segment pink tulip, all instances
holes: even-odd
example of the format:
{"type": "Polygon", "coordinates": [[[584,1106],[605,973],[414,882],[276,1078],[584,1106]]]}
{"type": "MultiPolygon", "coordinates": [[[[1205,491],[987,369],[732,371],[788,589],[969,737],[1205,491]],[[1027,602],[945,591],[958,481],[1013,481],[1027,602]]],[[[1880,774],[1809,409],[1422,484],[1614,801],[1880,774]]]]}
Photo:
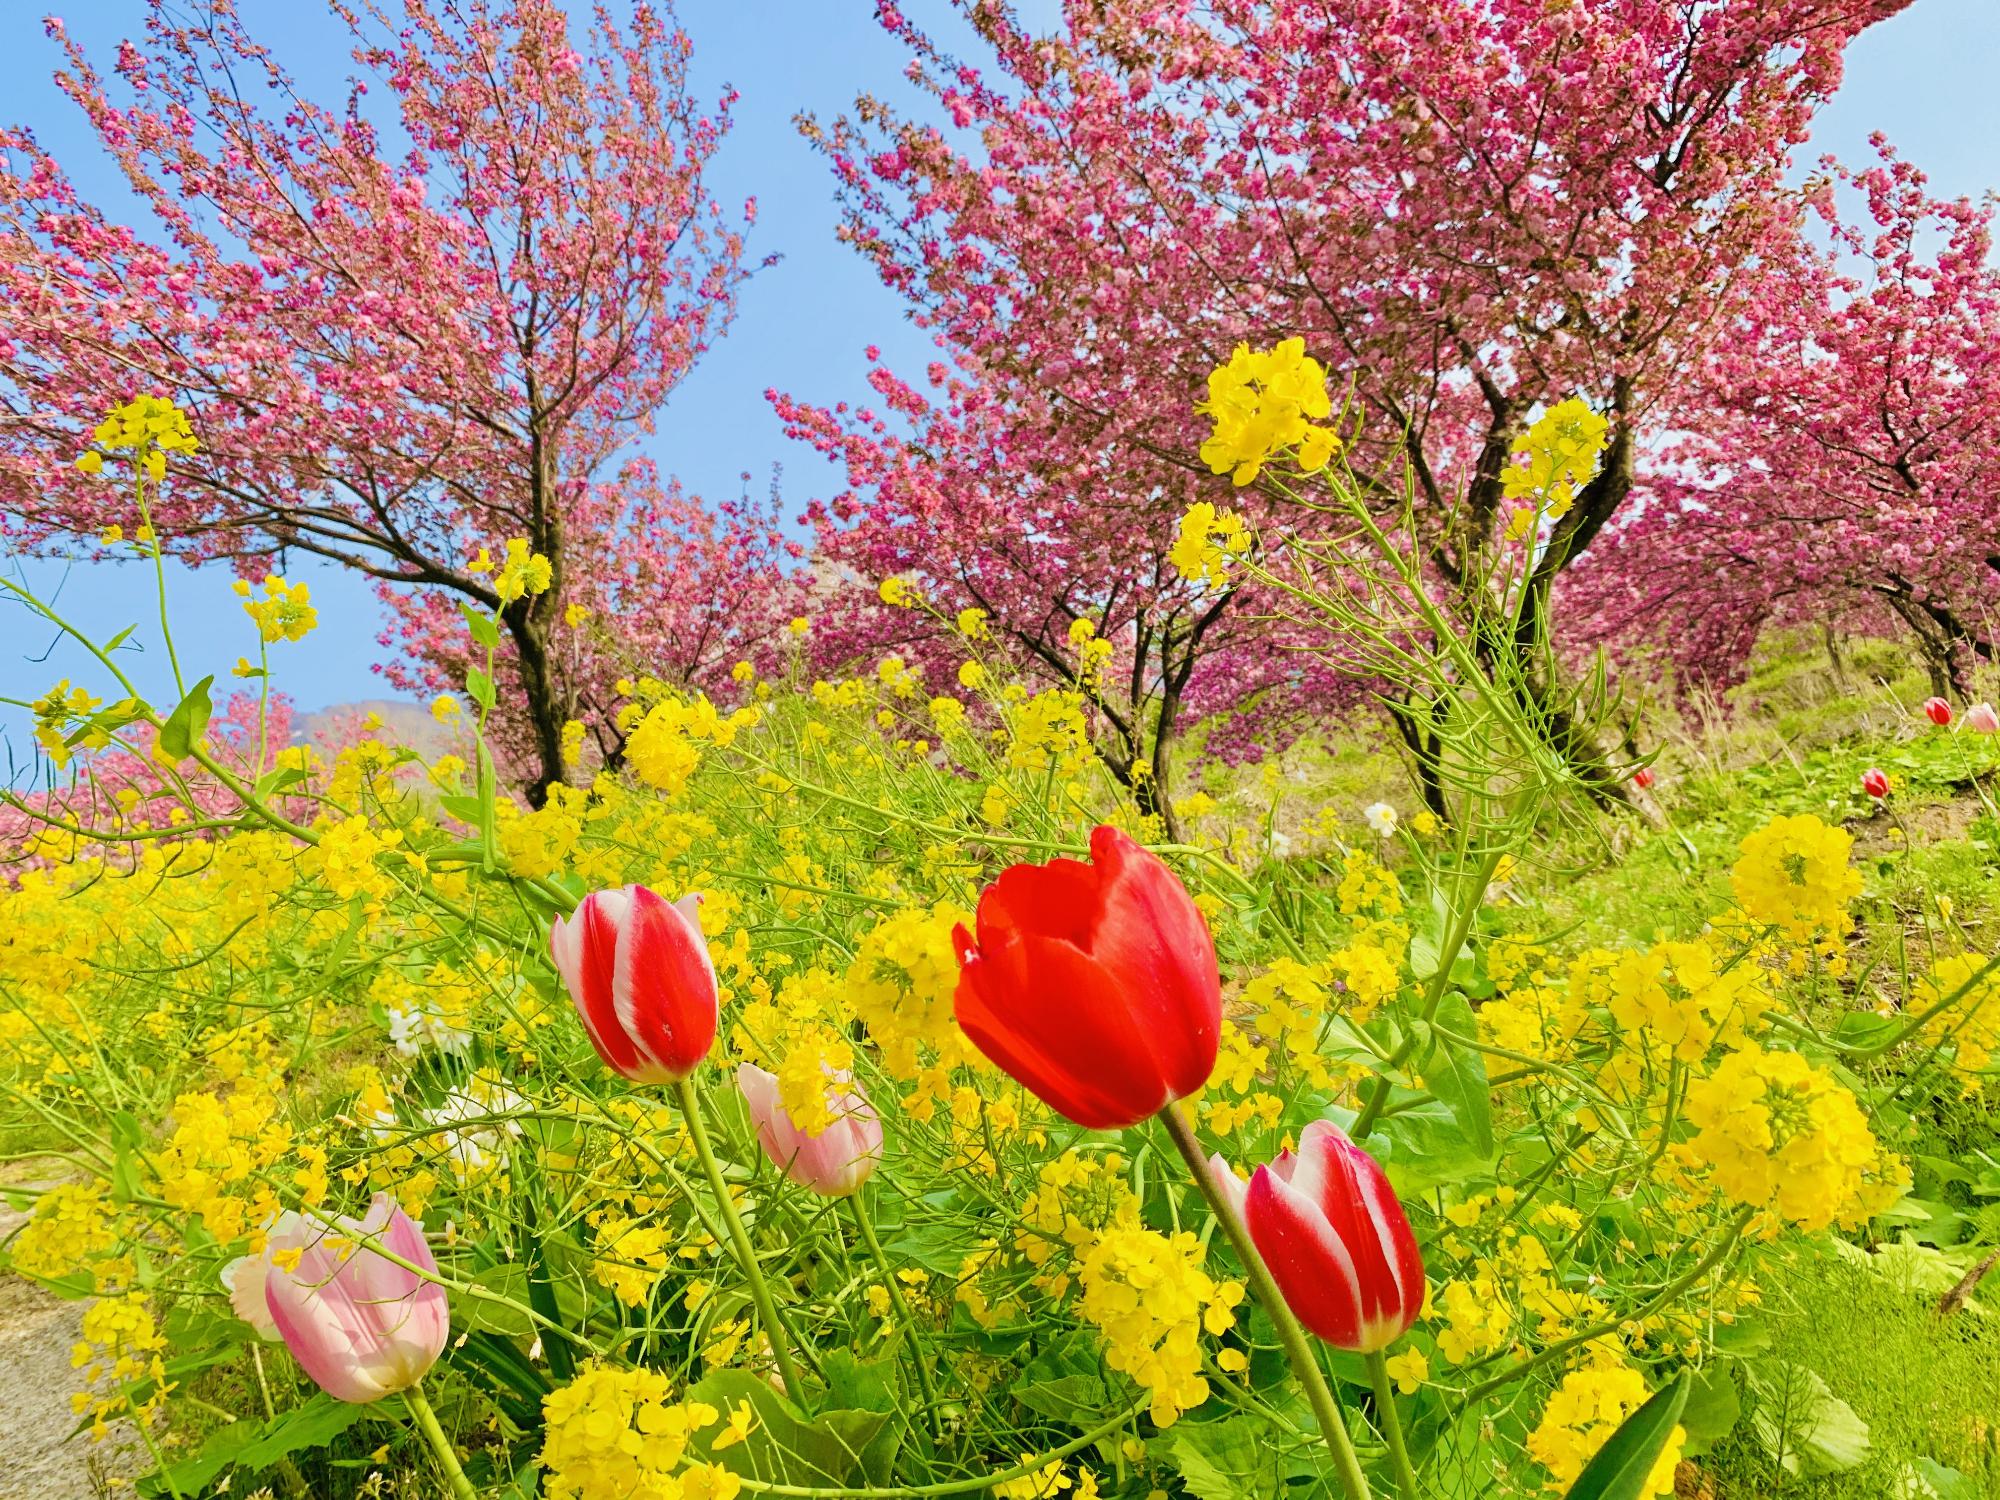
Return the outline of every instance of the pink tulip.
{"type": "Polygon", "coordinates": [[[270,1319],[305,1372],[333,1398],[360,1405],[412,1387],[428,1372],[444,1348],[449,1320],[446,1291],[388,1256],[435,1275],[436,1266],[421,1228],[386,1194],[376,1194],[361,1221],[344,1216],[331,1222],[302,1220],[273,1234],[266,1255],[265,1298],[270,1319]]]}
{"type": "Polygon", "coordinates": [[[824,1131],[814,1136],[798,1128],[782,1104],[777,1076],[747,1062],[738,1068],[737,1081],[766,1156],[793,1180],[821,1195],[832,1197],[851,1196],[868,1179],[881,1159],[884,1134],[878,1115],[859,1087],[845,1073],[833,1075],[828,1088],[828,1104],[834,1118],[824,1131]]]}
{"type": "Polygon", "coordinates": [[[1944,727],[1950,724],[1953,714],[1950,704],[1942,698],[1933,696],[1925,700],[1922,706],[1923,713],[1937,726],[1944,727]]]}
{"type": "Polygon", "coordinates": [[[288,1210],[267,1225],[265,1249],[259,1253],[237,1258],[222,1267],[219,1278],[228,1295],[232,1310],[266,1341],[277,1341],[282,1337],[268,1310],[265,1287],[271,1267],[272,1247],[299,1233],[308,1223],[299,1214],[288,1210]]]}
{"type": "Polygon", "coordinates": [[[1876,799],[1886,798],[1890,791],[1890,784],[1887,775],[1879,769],[1871,768],[1861,776],[1861,788],[1870,797],[1876,799]]]}
{"type": "Polygon", "coordinates": [[[1409,1328],[1422,1309],[1426,1283],[1420,1254],[1406,1215],[1378,1163],[1331,1122],[1319,1120],[1305,1127],[1298,1148],[1259,1168],[1245,1186],[1219,1154],[1210,1160],[1216,1182],[1235,1203],[1253,1242],[1292,1312],[1307,1329],[1337,1348],[1364,1353],[1379,1352],[1409,1328]]]}
{"type": "Polygon", "coordinates": [[[1964,722],[1966,728],[1981,735],[1990,735],[2000,730],[2000,716],[1991,704],[1983,702],[1974,705],[1966,711],[1964,722]]]}
{"type": "Polygon", "coordinates": [[[718,984],[697,916],[701,896],[693,893],[672,904],[642,885],[633,885],[589,894],[570,918],[553,923],[550,940],[554,961],[596,1050],[607,1066],[635,1083],[671,1083],[687,1078],[707,1055],[717,1030],[718,984]]]}

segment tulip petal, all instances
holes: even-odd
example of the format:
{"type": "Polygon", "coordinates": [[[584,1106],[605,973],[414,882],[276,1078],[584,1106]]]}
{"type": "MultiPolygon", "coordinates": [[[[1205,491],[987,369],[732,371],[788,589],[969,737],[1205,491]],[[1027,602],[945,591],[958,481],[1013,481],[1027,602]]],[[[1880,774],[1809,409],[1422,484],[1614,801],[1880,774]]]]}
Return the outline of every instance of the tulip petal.
{"type": "Polygon", "coordinates": [[[1309,1331],[1339,1348],[1358,1349],[1363,1319],[1361,1293],[1354,1260],[1317,1205],[1265,1166],[1257,1169],[1246,1193],[1245,1217],[1253,1241],[1291,1311],[1309,1331]]]}
{"type": "Polygon", "coordinates": [[[976,957],[964,967],[954,1001],[958,1022],[983,1053],[1059,1113],[1088,1128],[1107,1129],[1129,1126],[1157,1112],[1174,1097],[1161,1078],[1151,1039],[1140,1029],[1113,977],[1093,959],[1064,939],[1005,934],[995,950],[982,944],[976,957]]]}
{"type": "Polygon", "coordinates": [[[641,1067],[625,1075],[641,1082],[670,1082],[686,1077],[706,1057],[715,1035],[717,984],[704,939],[681,911],[642,885],[630,888],[630,907],[617,941],[611,989],[615,1017],[642,1057],[641,1067]]]}
{"type": "Polygon", "coordinates": [[[1331,1121],[1317,1120],[1302,1132],[1295,1166],[1290,1177],[1291,1188],[1313,1204],[1351,1257],[1361,1303],[1358,1349],[1381,1348],[1407,1328],[1421,1308],[1424,1286],[1420,1253],[1402,1207],[1379,1164],[1331,1121]]]}
{"type": "Polygon", "coordinates": [[[1088,952],[1125,984],[1125,1002],[1154,1049],[1162,1077],[1175,1098],[1199,1090],[1213,1072],[1218,1049],[1221,1009],[1219,971],[1208,925],[1181,882],[1161,860],[1115,828],[1100,825],[1092,834],[1092,856],[1100,876],[1100,902],[1088,941],[1088,952]]]}
{"type": "Polygon", "coordinates": [[[640,1054],[619,1023],[612,994],[619,932],[631,900],[626,890],[603,890],[587,896],[567,923],[558,922],[551,927],[552,954],[594,1048],[607,1066],[627,1077],[640,1063],[640,1054]]]}
{"type": "Polygon", "coordinates": [[[1239,1219],[1243,1218],[1248,1184],[1237,1175],[1225,1157],[1218,1152],[1209,1158],[1208,1166],[1212,1179],[1219,1190],[1231,1202],[1239,1219]]]}

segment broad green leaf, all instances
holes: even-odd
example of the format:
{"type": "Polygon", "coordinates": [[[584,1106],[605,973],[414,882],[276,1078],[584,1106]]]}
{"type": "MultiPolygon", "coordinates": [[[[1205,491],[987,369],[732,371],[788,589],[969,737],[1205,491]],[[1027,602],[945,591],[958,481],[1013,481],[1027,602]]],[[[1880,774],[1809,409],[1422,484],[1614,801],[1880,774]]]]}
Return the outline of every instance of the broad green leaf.
{"type": "MultiPolygon", "coordinates": [[[[1483,1055],[1474,1049],[1439,1035],[1431,1061],[1424,1070],[1425,1081],[1433,1095],[1445,1103],[1464,1130],[1474,1150],[1483,1157],[1493,1153],[1494,1143],[1490,1090],[1483,1055]]],[[[1466,1039],[1477,1036],[1477,1023],[1466,997],[1453,991],[1442,998],[1436,1013],[1437,1025],[1466,1039]]]]}
{"type": "Polygon", "coordinates": [[[1751,1428],[1765,1449],[1788,1473],[1827,1474],[1853,1469],[1867,1459],[1872,1446],[1869,1425],[1831,1390],[1819,1373],[1792,1361],[1776,1360],[1749,1365],[1745,1368],[1756,1399],[1751,1416],[1751,1428]]]}
{"type": "Polygon", "coordinates": [[[473,668],[468,671],[466,681],[468,694],[482,709],[490,711],[496,702],[496,690],[492,679],[483,669],[473,668]]]}
{"type": "Polygon", "coordinates": [[[523,1308],[529,1303],[530,1279],[528,1265],[518,1262],[508,1262],[489,1267],[470,1278],[474,1286],[521,1306],[512,1306],[471,1294],[455,1298],[455,1310],[466,1328],[513,1337],[533,1337],[535,1322],[523,1308]]]}
{"type": "Polygon", "coordinates": [[[212,712],[212,704],[209,691],[214,679],[212,675],[202,679],[175,708],[160,729],[157,743],[160,754],[177,763],[187,758],[204,735],[212,712]]]}
{"type": "Polygon", "coordinates": [[[1154,1456],[1176,1469],[1187,1492],[1198,1500],[1267,1500],[1286,1493],[1287,1482],[1297,1468],[1282,1457],[1283,1447],[1270,1441],[1270,1429],[1255,1417],[1237,1416],[1214,1422],[1181,1421],[1152,1440],[1148,1447],[1154,1456]]]}
{"type": "Polygon", "coordinates": [[[1566,1500],[1640,1500],[1649,1493],[1649,1478],[1666,1447],[1687,1403],[1689,1386],[1685,1373],[1660,1391],[1630,1415],[1592,1458],[1567,1492],[1566,1500]]]}
{"type": "Polygon", "coordinates": [[[496,623],[489,613],[465,601],[461,601],[459,606],[467,624],[469,633],[475,643],[488,649],[497,649],[500,643],[499,631],[496,623]]]}
{"type": "Polygon", "coordinates": [[[904,1431],[891,1414],[877,1411],[835,1410],[821,1412],[809,1420],[767,1382],[746,1369],[724,1369],[713,1372],[687,1390],[686,1400],[706,1402],[726,1414],[748,1401],[756,1418],[749,1437],[717,1453],[711,1446],[723,1429],[720,1423],[695,1435],[691,1450],[695,1455],[747,1478],[820,1488],[883,1485],[889,1478],[904,1431]]]}
{"type": "Polygon", "coordinates": [[[1432,1099],[1383,1116],[1368,1141],[1369,1149],[1381,1160],[1398,1192],[1406,1195],[1444,1184],[1456,1184],[1491,1177],[1494,1161],[1492,1151],[1480,1151],[1446,1103],[1432,1099]]]}
{"type": "Polygon", "coordinates": [[[1688,1400],[1680,1419],[1686,1435],[1682,1454],[1692,1458],[1706,1452],[1736,1427],[1741,1414],[1740,1396],[1727,1362],[1717,1362],[1700,1371],[1690,1373],[1688,1400]]]}
{"type": "Polygon", "coordinates": [[[1087,1425],[1089,1417],[1109,1410],[1112,1394],[1104,1379],[1095,1338],[1079,1331],[1042,1352],[1025,1366],[1010,1391],[1014,1398],[1034,1413],[1077,1425],[1087,1425]]]}

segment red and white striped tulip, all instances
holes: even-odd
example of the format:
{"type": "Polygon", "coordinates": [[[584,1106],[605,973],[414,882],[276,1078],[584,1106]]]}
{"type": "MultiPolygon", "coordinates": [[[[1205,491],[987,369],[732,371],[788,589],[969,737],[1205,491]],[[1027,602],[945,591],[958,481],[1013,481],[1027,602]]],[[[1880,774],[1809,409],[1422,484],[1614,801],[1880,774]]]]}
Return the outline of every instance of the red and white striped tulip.
{"type": "Polygon", "coordinates": [[[1878,768],[1871,768],[1863,773],[1860,783],[1862,790],[1871,798],[1879,800],[1885,798],[1889,795],[1891,788],[1887,775],[1878,768]]]}
{"type": "Polygon", "coordinates": [[[554,922],[550,938],[553,959],[594,1047],[606,1065],[634,1083],[675,1083],[689,1076],[707,1056],[716,1034],[719,1002],[716,976],[698,920],[699,893],[692,893],[673,904],[641,884],[591,893],[570,918],[554,922]]]}
{"type": "Polygon", "coordinates": [[[1923,713],[1937,726],[1944,727],[1949,725],[1953,716],[1952,708],[1946,700],[1940,697],[1933,696],[1925,700],[1922,706],[1923,713]]]}
{"type": "Polygon", "coordinates": [[[1381,1350],[1407,1331],[1422,1310],[1426,1283],[1420,1253],[1404,1210],[1377,1162],[1335,1125],[1321,1119],[1305,1127],[1296,1153],[1286,1152],[1242,1182],[1218,1153],[1209,1163],[1216,1182],[1234,1204],[1289,1308],[1305,1328],[1335,1347],[1366,1354],[1381,1350]]]}
{"type": "Polygon", "coordinates": [[[304,1371],[334,1399],[360,1405],[412,1387],[426,1374],[441,1354],[448,1332],[448,1303],[445,1289],[418,1272],[434,1275],[437,1268],[421,1227],[386,1194],[376,1194],[364,1219],[301,1220],[273,1232],[264,1257],[264,1293],[270,1320],[304,1371]]]}
{"type": "Polygon", "coordinates": [[[842,1197],[854,1194],[871,1175],[881,1158],[884,1132],[877,1113],[863,1091],[844,1073],[835,1074],[828,1081],[827,1104],[833,1119],[817,1136],[800,1128],[782,1103],[779,1081],[775,1074],[747,1062],[738,1068],[737,1081],[765,1155],[790,1178],[822,1196],[842,1197]]]}

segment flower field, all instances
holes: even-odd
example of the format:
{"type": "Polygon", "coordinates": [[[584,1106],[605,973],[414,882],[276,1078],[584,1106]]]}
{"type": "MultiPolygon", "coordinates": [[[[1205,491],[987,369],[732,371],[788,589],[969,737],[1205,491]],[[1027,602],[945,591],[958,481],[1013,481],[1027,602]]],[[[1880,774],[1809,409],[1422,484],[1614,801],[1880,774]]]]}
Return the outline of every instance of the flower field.
{"type": "MultiPolygon", "coordinates": [[[[134,0],[143,33],[110,50],[50,19],[55,79],[125,196],[96,199],[32,129],[0,123],[0,635],[0,739],[0,1365],[0,1500],[418,1497],[464,1500],[1735,1500],[2000,1500],[2000,718],[1991,599],[2000,511],[2000,200],[1942,197],[1878,135],[1866,169],[1801,157],[1851,44],[1910,0],[1293,0],[878,6],[864,29],[901,67],[837,118],[795,115],[785,140],[831,172],[830,231],[866,265],[900,346],[864,345],[859,402],[793,395],[783,357],[858,307],[821,262],[754,399],[775,440],[810,451],[802,497],[706,501],[661,469],[668,446],[741,436],[700,402],[670,430],[657,419],[780,258],[756,259],[757,199],[725,209],[733,87],[705,96],[672,8],[639,0],[342,0],[346,105],[317,102],[226,0],[134,0]],[[402,700],[326,707],[325,662],[353,656],[402,700]]],[[[816,51],[804,6],[757,53],[816,51]]]]}
{"type": "MultiPolygon", "coordinates": [[[[1203,503],[1182,520],[1174,562],[1207,588],[1258,573],[1358,651],[1427,675],[1440,702],[1450,814],[1311,799],[1277,760],[1181,800],[1181,838],[1090,750],[1091,695],[1014,681],[975,609],[955,617],[962,660],[949,693],[896,655],[844,680],[808,678],[801,616],[789,665],[737,669],[733,707],[641,677],[624,684],[625,765],[527,806],[500,788],[488,742],[496,620],[467,611],[469,648],[489,661],[435,707],[465,749],[425,756],[367,734],[330,757],[270,741],[271,663],[317,622],[309,596],[278,578],[243,594],[261,696],[216,717],[207,678],[172,707],[149,705],[96,643],[104,684],[60,684],[35,703],[39,741],[70,781],[12,806],[18,843],[0,950],[5,1139],[26,1221],[5,1247],[10,1272],[88,1304],[74,1356],[80,1429],[136,1428],[149,1458],[140,1491],[605,1496],[1176,1496],[1703,1493],[1713,1456],[1784,1480],[1882,1472],[1864,1422],[1811,1364],[1771,1354],[1772,1303],[1818,1266],[1885,1266],[1947,1284],[1945,1317],[1986,1327],[1970,1268],[1994,1229],[1994,1137],[1983,1090],[2000,1043],[2000,979],[1975,938],[1988,917],[1925,885],[1925,862],[1991,859],[1984,841],[1919,848],[1897,815],[1913,780],[1870,767],[1829,799],[1726,797],[1703,823],[1710,849],[1663,828],[1622,859],[1680,890],[1634,933],[1564,910],[1565,865],[1616,870],[1585,790],[1496,676],[1455,677],[1472,648],[1438,615],[1423,642],[1389,630],[1378,598],[1316,591],[1312,549],[1203,503]],[[1891,824],[1892,857],[1858,858],[1855,821],[1891,824]]],[[[1419,611],[1426,591],[1338,466],[1322,369],[1295,343],[1239,356],[1209,384],[1210,465],[1271,472],[1357,518],[1344,568],[1419,611]]],[[[142,519],[170,454],[200,454],[171,404],[135,402],[97,429],[89,467],[126,472],[142,519]]],[[[1560,506],[1595,466],[1604,433],[1580,404],[1553,409],[1521,449],[1521,507],[1560,506]]],[[[1932,702],[1898,728],[1910,763],[1984,797],[1992,712],[1932,702]]],[[[2000,1473],[1992,1425],[1973,1422],[1888,1467],[1976,1495],[2000,1473]]],[[[487,568],[503,605],[549,587],[547,561],[516,540],[487,568]]],[[[891,579],[891,608],[931,609],[918,588],[891,579]]]]}

